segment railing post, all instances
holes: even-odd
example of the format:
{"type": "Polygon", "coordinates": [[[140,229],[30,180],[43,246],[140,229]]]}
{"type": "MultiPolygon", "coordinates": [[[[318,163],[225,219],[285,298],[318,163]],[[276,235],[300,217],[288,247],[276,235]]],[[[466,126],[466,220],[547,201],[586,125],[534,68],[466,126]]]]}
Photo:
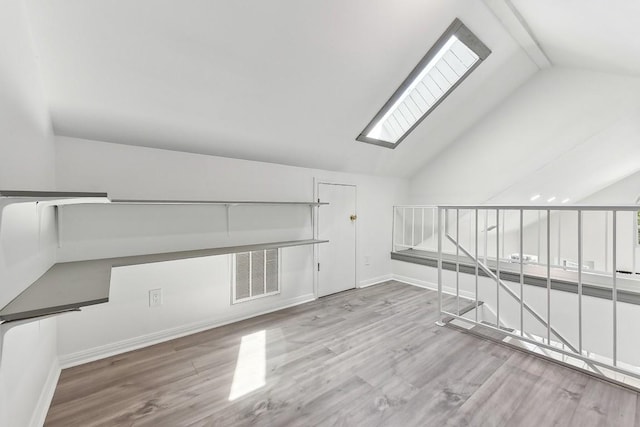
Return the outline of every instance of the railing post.
{"type": "Polygon", "coordinates": [[[612,267],[613,271],[612,278],[612,291],[613,313],[613,365],[617,367],[617,247],[617,211],[612,209],[612,267]]]}
{"type": "MultiPolygon", "coordinates": [[[[460,315],[460,303],[459,282],[460,265],[459,262],[459,247],[460,246],[456,245],[456,294],[457,314],[460,315]]],[[[456,208],[456,239],[459,244],[459,214],[460,210],[456,208]]]]}
{"type": "Polygon", "coordinates": [[[496,274],[497,278],[496,285],[496,304],[497,326],[500,327],[500,272],[500,218],[499,220],[500,210],[496,208],[496,274]]]}

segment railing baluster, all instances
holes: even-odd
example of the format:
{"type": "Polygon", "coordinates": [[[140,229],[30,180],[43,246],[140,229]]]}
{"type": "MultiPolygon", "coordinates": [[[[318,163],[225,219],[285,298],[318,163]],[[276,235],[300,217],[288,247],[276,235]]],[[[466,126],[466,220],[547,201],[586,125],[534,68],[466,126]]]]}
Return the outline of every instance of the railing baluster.
{"type": "Polygon", "coordinates": [[[631,216],[632,222],[631,229],[636,231],[632,240],[632,246],[631,250],[632,258],[632,272],[633,276],[631,277],[636,277],[637,270],[636,267],[636,247],[640,242],[638,242],[637,223],[637,213],[634,212],[631,216]]]}
{"type": "Polygon", "coordinates": [[[561,248],[561,236],[562,216],[562,211],[558,211],[558,235],[557,239],[558,251],[558,261],[557,265],[562,267],[561,248]]]}
{"type": "Polygon", "coordinates": [[[521,208],[519,211],[519,220],[520,224],[519,231],[520,236],[519,240],[520,246],[520,328],[521,336],[525,335],[524,334],[524,274],[524,264],[523,260],[524,254],[524,248],[523,215],[524,211],[521,208]]]}
{"type": "MultiPolygon", "coordinates": [[[[519,299],[518,295],[498,278],[488,266],[480,262],[478,258],[474,257],[472,254],[457,243],[451,236],[447,235],[446,238],[454,244],[458,244],[462,252],[471,259],[476,261],[478,265],[486,274],[490,278],[499,282],[503,290],[513,298],[517,300],[519,299]]],[[[552,333],[558,338],[560,342],[564,344],[577,354],[578,350],[556,330],[552,327],[550,327],[552,333]]],[[[524,305],[525,309],[539,322],[545,326],[549,326],[545,319],[531,307],[525,304],[524,305]]],[[[556,348],[544,343],[542,344],[554,349],[556,348]]]]}
{"type": "Polygon", "coordinates": [[[502,237],[501,254],[501,258],[504,258],[505,256],[504,252],[505,248],[505,239],[506,215],[506,211],[502,209],[502,237]]]}
{"type": "Polygon", "coordinates": [[[424,243],[424,238],[425,232],[424,234],[425,220],[425,207],[421,208],[421,237],[420,244],[423,245],[424,243]]]}
{"type": "Polygon", "coordinates": [[[582,344],[583,340],[582,317],[582,302],[583,286],[582,281],[583,259],[583,232],[582,228],[583,220],[583,214],[582,210],[578,210],[578,345],[579,353],[582,354],[583,350],[583,346],[582,344]]]}
{"type": "Polygon", "coordinates": [[[484,258],[483,260],[484,264],[487,264],[488,250],[488,210],[485,210],[484,221],[484,249],[483,254],[484,258]]]}
{"type": "Polygon", "coordinates": [[[403,208],[402,225],[402,240],[403,248],[406,244],[406,238],[405,240],[406,234],[406,208],[403,208]]]}
{"type": "Polygon", "coordinates": [[[541,263],[542,260],[541,255],[541,212],[539,209],[538,212],[537,233],[537,251],[538,263],[541,263]]]}
{"type": "Polygon", "coordinates": [[[605,265],[604,272],[608,271],[609,262],[608,258],[608,251],[609,239],[608,235],[609,231],[609,212],[605,210],[605,232],[604,251],[605,265]]]}
{"type": "Polygon", "coordinates": [[[479,306],[478,297],[478,282],[479,282],[478,278],[479,274],[478,253],[478,209],[475,209],[475,261],[476,259],[475,266],[475,318],[476,324],[478,321],[478,310],[479,306]]]}
{"type": "Polygon", "coordinates": [[[499,220],[500,210],[496,208],[496,275],[498,279],[496,283],[496,308],[497,322],[497,326],[500,327],[500,286],[499,282],[500,276],[500,218],[499,220]]]}
{"type": "Polygon", "coordinates": [[[551,329],[551,248],[550,237],[551,211],[547,208],[547,228],[546,232],[547,244],[547,344],[550,345],[551,329]]]}
{"type": "Polygon", "coordinates": [[[613,365],[617,367],[617,247],[617,212],[612,209],[612,267],[613,271],[612,280],[612,290],[613,312],[613,365]]]}
{"type": "Polygon", "coordinates": [[[395,250],[396,242],[396,217],[398,209],[395,205],[393,208],[392,223],[392,252],[396,251],[395,250]]]}
{"type": "Polygon", "coordinates": [[[411,243],[412,249],[415,247],[415,208],[412,208],[412,229],[411,227],[412,233],[411,239],[412,245],[411,243]]]}
{"type": "MultiPolygon", "coordinates": [[[[435,235],[436,219],[436,214],[437,208],[434,208],[433,212],[432,223],[432,235],[431,239],[433,240],[435,235]]],[[[439,210],[438,212],[438,217],[439,215],[439,210]]]]}
{"type": "MultiPolygon", "coordinates": [[[[640,379],[640,374],[620,362],[618,343],[618,282],[617,278],[618,258],[618,212],[631,212],[635,228],[637,219],[638,206],[582,206],[578,207],[561,205],[523,206],[479,205],[475,206],[444,205],[432,208],[434,237],[437,223],[438,279],[438,307],[441,325],[453,318],[479,325],[482,319],[479,313],[480,274],[496,282],[496,323],[486,326],[502,332],[501,325],[509,313],[501,295],[516,299],[520,306],[520,333],[504,331],[506,334],[560,355],[567,360],[574,358],[586,362],[586,367],[601,376],[610,376],[612,371],[640,379]],[[585,336],[583,299],[584,293],[585,268],[585,211],[601,212],[605,214],[605,267],[608,272],[610,266],[612,313],[612,344],[605,344],[604,351],[599,344],[592,348],[585,336]],[[558,211],[557,256],[555,268],[562,266],[563,226],[569,231],[574,218],[571,214],[562,219],[563,211],[575,211],[577,215],[577,275],[574,279],[577,283],[577,316],[578,326],[576,347],[561,334],[558,327],[564,328],[560,322],[553,326],[552,299],[553,282],[552,277],[553,250],[552,237],[552,215],[553,211],[558,211]],[[538,264],[542,261],[543,241],[546,233],[546,316],[524,301],[525,275],[525,232],[524,211],[538,211],[538,264]],[[502,269],[509,270],[501,262],[507,249],[505,236],[507,209],[519,212],[519,271],[520,291],[518,295],[515,287],[502,280],[502,269]],[[474,262],[475,293],[474,297],[475,317],[461,315],[460,309],[461,299],[461,254],[474,262]],[[456,311],[444,309],[444,245],[455,244],[455,281],[456,311]],[[490,210],[496,213],[496,236],[496,266],[491,268],[480,256],[488,258],[488,215],[490,210]],[[460,210],[469,211],[469,246],[474,245],[474,249],[468,249],[460,243],[461,237],[460,210]],[[547,330],[545,334],[525,333],[524,310],[547,330]],[[455,209],[455,240],[452,236],[450,211],[455,209]],[[606,348],[611,345],[613,357],[604,362],[597,354],[609,356],[606,348]],[[481,210],[485,210],[485,230],[480,230],[481,210]],[[542,229],[541,218],[546,212],[546,230],[542,229]],[[482,243],[485,247],[484,253],[480,254],[482,243]],[[485,241],[481,241],[484,231],[485,241]],[[600,367],[607,367],[600,372],[600,367]]],[[[417,240],[426,234],[426,207],[406,206],[395,206],[393,218],[392,246],[400,245],[397,235],[401,208],[402,212],[403,239],[408,241],[406,231],[412,232],[411,246],[415,246],[417,240]],[[420,209],[421,231],[416,237],[416,209],[420,209]],[[412,217],[407,219],[407,209],[412,209],[412,217]],[[406,220],[412,220],[412,227],[406,228],[406,220]]],[[[602,252],[598,250],[595,259],[596,263],[603,263],[602,252]]],[[[635,273],[637,260],[629,261],[629,267],[635,273]]],[[[568,254],[572,243],[564,242],[564,251],[568,254]]],[[[634,234],[632,247],[635,251],[637,238],[634,234]]],[[[532,267],[531,274],[543,266],[532,267]]]]}
{"type": "Polygon", "coordinates": [[[442,208],[438,208],[438,237],[437,241],[438,251],[438,306],[439,316],[443,315],[442,314],[442,291],[443,287],[442,266],[443,262],[442,245],[443,232],[442,225],[442,208]]]}

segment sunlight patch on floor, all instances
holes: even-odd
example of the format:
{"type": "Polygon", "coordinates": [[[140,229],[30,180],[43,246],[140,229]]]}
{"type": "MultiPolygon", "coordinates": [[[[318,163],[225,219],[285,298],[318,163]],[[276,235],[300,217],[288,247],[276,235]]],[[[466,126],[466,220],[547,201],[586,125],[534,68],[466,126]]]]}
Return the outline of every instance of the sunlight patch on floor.
{"type": "Polygon", "coordinates": [[[266,385],[266,331],[262,330],[242,337],[229,397],[229,401],[232,401],[250,393],[266,385]]]}

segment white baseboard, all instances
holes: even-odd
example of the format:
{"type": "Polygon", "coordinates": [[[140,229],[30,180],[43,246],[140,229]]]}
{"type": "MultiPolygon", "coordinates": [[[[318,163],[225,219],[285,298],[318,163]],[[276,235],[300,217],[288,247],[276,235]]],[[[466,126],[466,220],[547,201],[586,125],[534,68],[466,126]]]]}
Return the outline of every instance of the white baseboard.
{"type": "Polygon", "coordinates": [[[33,427],[41,427],[43,426],[56,388],[61,370],[60,365],[57,358],[54,358],[50,367],[46,381],[43,387],[36,406],[34,409],[29,425],[33,427]]]}
{"type": "Polygon", "coordinates": [[[434,283],[414,278],[395,274],[393,274],[393,279],[400,282],[411,285],[419,287],[437,291],[438,289],[438,285],[434,283]]]}
{"type": "Polygon", "coordinates": [[[364,288],[370,286],[371,286],[385,282],[393,279],[393,275],[391,274],[386,274],[388,275],[384,275],[360,281],[358,288],[364,288]]]}
{"type": "Polygon", "coordinates": [[[65,355],[59,357],[61,369],[64,369],[112,356],[178,338],[211,329],[247,319],[270,313],[298,305],[313,301],[317,298],[312,294],[307,294],[284,301],[276,307],[261,311],[248,314],[239,315],[223,318],[214,318],[177,327],[129,339],[124,340],[65,355]]]}
{"type": "MultiPolygon", "coordinates": [[[[393,274],[393,280],[395,280],[407,284],[431,290],[437,291],[439,286],[435,283],[401,275],[393,274]]],[[[460,291],[460,296],[465,298],[474,299],[475,297],[471,292],[460,291]]],[[[443,289],[443,293],[456,296],[455,289],[446,287],[443,289]]]]}

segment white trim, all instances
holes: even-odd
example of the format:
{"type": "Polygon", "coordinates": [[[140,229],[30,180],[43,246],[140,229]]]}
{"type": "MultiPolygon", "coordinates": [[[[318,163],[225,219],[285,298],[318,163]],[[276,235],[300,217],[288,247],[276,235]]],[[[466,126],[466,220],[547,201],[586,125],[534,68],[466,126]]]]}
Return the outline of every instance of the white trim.
{"type": "Polygon", "coordinates": [[[634,212],[633,218],[634,224],[634,248],[639,247],[640,247],[640,239],[638,234],[639,232],[639,217],[640,209],[638,212],[634,212]]]}
{"type": "Polygon", "coordinates": [[[423,288],[436,291],[438,290],[438,284],[418,279],[400,275],[396,274],[393,274],[393,280],[395,280],[406,284],[423,288]]]}
{"type": "MultiPolygon", "coordinates": [[[[437,283],[430,282],[419,279],[414,278],[400,275],[396,274],[393,274],[393,280],[406,284],[415,286],[435,291],[438,291],[438,287],[437,283]]],[[[460,291],[460,296],[465,298],[476,299],[473,293],[465,291],[460,291]]],[[[443,293],[450,295],[455,296],[455,288],[443,288],[443,293]]]]}
{"type": "Polygon", "coordinates": [[[61,368],[57,356],[52,361],[47,378],[43,386],[37,403],[34,409],[29,425],[33,427],[39,427],[43,426],[52,401],[53,397],[58,381],[61,372],[61,368]]]}
{"type": "Polygon", "coordinates": [[[541,69],[550,68],[552,64],[540,46],[525,20],[510,0],[484,0],[485,5],[489,8],[507,31],[523,49],[534,63],[541,69]]]}
{"type": "Polygon", "coordinates": [[[116,342],[70,354],[60,356],[59,361],[61,368],[64,369],[123,353],[182,337],[247,319],[270,313],[313,301],[317,298],[312,294],[307,294],[284,301],[276,307],[249,314],[231,316],[224,318],[213,318],[137,337],[116,342]]]}
{"type": "Polygon", "coordinates": [[[380,276],[364,280],[359,283],[358,288],[364,288],[370,286],[371,286],[385,282],[393,279],[393,275],[392,274],[388,274],[386,275],[380,276]]]}
{"type": "MultiPolygon", "coordinates": [[[[314,201],[319,201],[319,185],[333,185],[354,187],[355,191],[355,198],[354,202],[355,208],[355,215],[358,216],[358,185],[354,183],[337,182],[329,179],[325,179],[314,177],[314,201]]],[[[356,219],[355,238],[355,247],[354,262],[355,268],[354,289],[359,288],[359,273],[358,269],[359,243],[358,237],[359,233],[359,223],[356,219]]],[[[319,277],[318,273],[319,254],[318,245],[314,245],[314,259],[313,270],[314,294],[317,299],[319,296],[319,277]]],[[[315,218],[315,229],[314,236],[317,238],[319,234],[320,211],[318,206],[317,216],[315,218]]]]}

